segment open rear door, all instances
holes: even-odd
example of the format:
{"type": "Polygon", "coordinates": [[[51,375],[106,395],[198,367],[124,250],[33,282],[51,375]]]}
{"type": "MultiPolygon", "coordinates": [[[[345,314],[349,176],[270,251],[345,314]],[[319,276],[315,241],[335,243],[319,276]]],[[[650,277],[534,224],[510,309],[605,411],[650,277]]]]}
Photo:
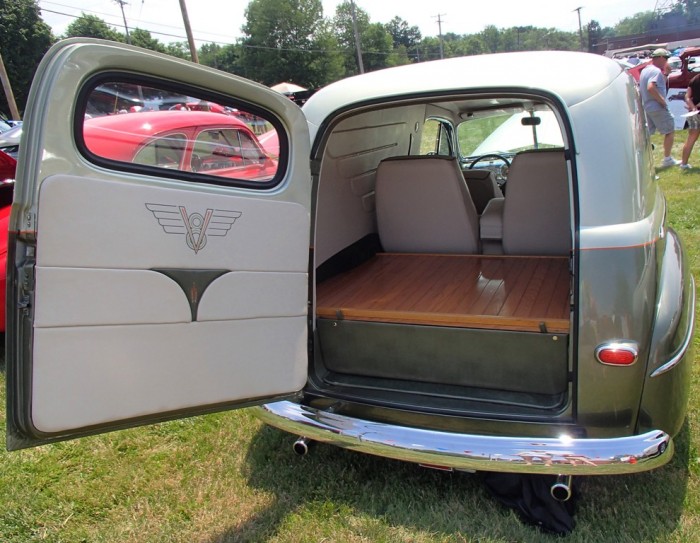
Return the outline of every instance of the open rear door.
{"type": "Polygon", "coordinates": [[[284,96],[252,82],[171,57],[120,44],[81,39],[62,42],[52,48],[37,71],[26,113],[11,222],[7,307],[8,449],[14,449],[151,422],[262,402],[267,399],[285,397],[302,389],[307,377],[307,325],[310,177],[308,131],[301,110],[284,96]],[[278,133],[279,157],[273,157],[259,145],[256,136],[272,129],[278,133]]]}

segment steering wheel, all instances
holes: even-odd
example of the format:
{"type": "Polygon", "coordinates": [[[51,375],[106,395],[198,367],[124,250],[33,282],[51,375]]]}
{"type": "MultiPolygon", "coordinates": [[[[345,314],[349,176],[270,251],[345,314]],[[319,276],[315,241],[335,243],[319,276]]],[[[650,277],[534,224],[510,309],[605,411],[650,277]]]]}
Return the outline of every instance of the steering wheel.
{"type": "Polygon", "coordinates": [[[480,156],[473,160],[469,166],[469,169],[473,169],[476,164],[487,159],[495,159],[500,160],[505,163],[505,165],[508,169],[510,166],[510,162],[508,158],[502,155],[494,153],[486,154],[480,156]]]}
{"type": "Polygon", "coordinates": [[[507,180],[508,171],[511,163],[507,157],[503,155],[495,153],[490,153],[479,156],[471,162],[468,169],[471,170],[480,162],[488,159],[493,160],[501,160],[504,164],[500,166],[486,168],[492,171],[496,181],[503,194],[505,194],[505,188],[507,180]]]}

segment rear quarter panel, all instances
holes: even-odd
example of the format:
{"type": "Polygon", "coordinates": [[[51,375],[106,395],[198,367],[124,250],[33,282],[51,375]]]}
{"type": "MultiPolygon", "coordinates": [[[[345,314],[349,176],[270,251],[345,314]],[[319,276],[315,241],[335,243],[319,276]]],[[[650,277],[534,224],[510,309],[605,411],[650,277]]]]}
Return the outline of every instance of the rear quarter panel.
{"type": "Polygon", "coordinates": [[[578,186],[579,233],[577,315],[578,340],[574,355],[576,419],[589,437],[609,437],[630,435],[637,432],[640,403],[645,385],[656,312],[659,275],[658,260],[665,247],[664,237],[665,201],[654,179],[651,155],[651,147],[637,88],[631,77],[622,74],[610,86],[591,98],[570,108],[576,151],[576,167],[578,186]],[[623,367],[602,365],[595,357],[595,350],[600,344],[615,340],[635,341],[639,346],[639,358],[635,364],[623,367]]]}

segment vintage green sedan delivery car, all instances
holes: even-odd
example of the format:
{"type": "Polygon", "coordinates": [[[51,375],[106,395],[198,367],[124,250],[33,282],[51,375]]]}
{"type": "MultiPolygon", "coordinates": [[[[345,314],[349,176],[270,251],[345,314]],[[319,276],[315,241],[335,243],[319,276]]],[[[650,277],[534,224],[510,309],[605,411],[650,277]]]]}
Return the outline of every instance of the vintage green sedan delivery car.
{"type": "Polygon", "coordinates": [[[562,475],[554,495],[566,500],[569,475],[621,474],[648,470],[668,462],[686,410],[694,319],[694,286],[680,239],[666,224],[666,203],[655,180],[649,140],[635,82],[612,60],[588,54],[547,52],[489,55],[409,65],[342,80],[319,91],[300,109],[281,94],[247,80],[124,44],[70,39],[53,47],[37,71],[26,114],[11,222],[8,285],[8,447],[13,449],[162,420],[254,404],[263,421],[299,436],[295,447],[303,453],[310,439],[355,450],[444,468],[562,475]],[[177,151],[187,135],[173,137],[152,147],[153,161],[121,161],[86,146],[84,127],[90,95],[101,85],[157,103],[175,94],[214,103],[235,112],[259,133],[275,129],[281,146],[276,171],[264,180],[240,179],[186,166],[161,166],[157,154],[177,151]]]}

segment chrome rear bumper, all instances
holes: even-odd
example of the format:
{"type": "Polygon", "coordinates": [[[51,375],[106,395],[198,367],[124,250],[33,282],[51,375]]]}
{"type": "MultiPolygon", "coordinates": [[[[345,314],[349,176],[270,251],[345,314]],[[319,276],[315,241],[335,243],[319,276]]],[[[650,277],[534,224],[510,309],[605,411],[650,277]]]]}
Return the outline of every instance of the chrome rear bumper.
{"type": "Polygon", "coordinates": [[[256,415],[267,424],[293,434],[357,451],[410,462],[463,470],[575,475],[602,475],[632,473],[654,469],[668,462],[674,453],[672,438],[663,431],[653,431],[637,436],[601,439],[578,439],[565,436],[558,438],[536,438],[471,435],[421,429],[367,421],[319,410],[288,401],[283,401],[255,407],[256,415]]]}

